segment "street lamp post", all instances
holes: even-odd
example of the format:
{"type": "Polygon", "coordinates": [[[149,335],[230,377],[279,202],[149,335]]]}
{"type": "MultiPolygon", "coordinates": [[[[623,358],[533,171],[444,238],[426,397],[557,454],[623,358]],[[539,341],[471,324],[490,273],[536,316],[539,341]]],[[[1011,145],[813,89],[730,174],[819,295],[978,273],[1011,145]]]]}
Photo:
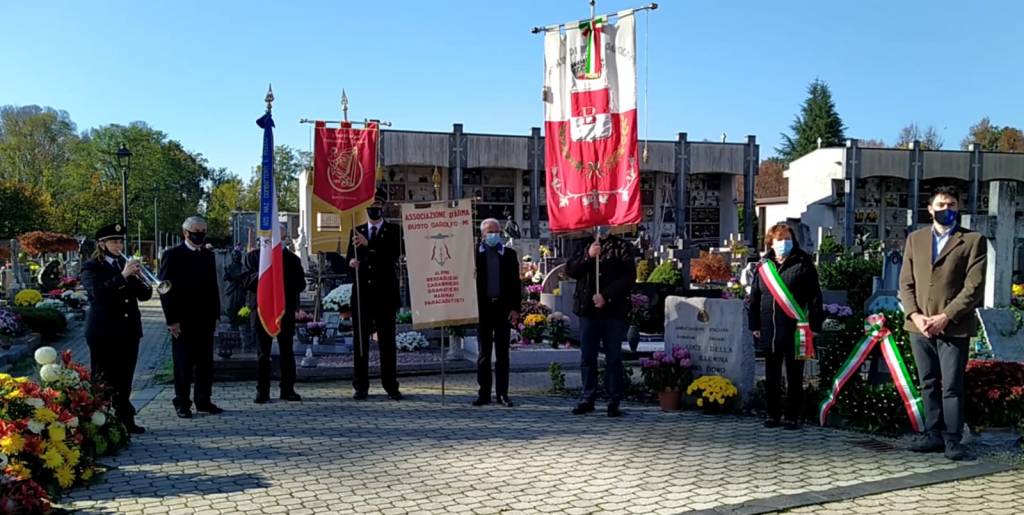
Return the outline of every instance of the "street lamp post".
{"type": "Polygon", "coordinates": [[[121,171],[122,181],[122,226],[127,232],[128,224],[127,187],[127,176],[130,166],[132,154],[122,141],[116,154],[118,165],[121,171]]]}

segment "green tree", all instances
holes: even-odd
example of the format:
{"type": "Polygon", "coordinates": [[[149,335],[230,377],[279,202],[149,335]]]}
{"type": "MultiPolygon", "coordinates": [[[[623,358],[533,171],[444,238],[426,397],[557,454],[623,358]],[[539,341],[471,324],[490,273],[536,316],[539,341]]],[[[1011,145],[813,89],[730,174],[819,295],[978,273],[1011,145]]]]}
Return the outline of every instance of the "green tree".
{"type": "Polygon", "coordinates": [[[240,178],[233,176],[214,186],[210,194],[210,200],[207,205],[206,216],[208,224],[208,231],[211,237],[217,239],[225,239],[230,237],[231,213],[240,209],[243,191],[245,187],[240,178]]]}
{"type": "Polygon", "coordinates": [[[54,181],[59,179],[61,170],[71,158],[72,148],[77,140],[76,127],[66,112],[38,106],[7,106],[0,107],[0,179],[9,180],[42,188],[49,191],[54,181]]]}
{"type": "MultiPolygon", "coordinates": [[[[297,212],[299,200],[298,189],[298,176],[311,166],[312,156],[311,152],[299,150],[285,145],[276,145],[274,159],[274,167],[275,181],[278,193],[278,206],[279,212],[297,212]]],[[[243,205],[245,210],[258,210],[259,200],[260,177],[262,172],[262,165],[257,165],[243,195],[243,205]]]]}
{"type": "Polygon", "coordinates": [[[0,184],[0,203],[3,207],[3,216],[0,216],[0,239],[4,240],[14,238],[29,231],[38,230],[45,225],[45,220],[48,209],[45,200],[45,194],[27,184],[16,182],[12,180],[2,180],[0,184]]]}
{"type": "Polygon", "coordinates": [[[782,134],[783,142],[782,147],[775,149],[785,161],[790,162],[803,156],[818,148],[818,139],[821,138],[821,147],[841,146],[845,144],[845,127],[837,111],[828,85],[824,81],[816,80],[808,86],[808,96],[801,108],[801,114],[796,117],[794,122],[791,126],[792,136],[782,134]]]}
{"type": "Polygon", "coordinates": [[[968,135],[961,141],[961,148],[966,150],[970,144],[978,145],[982,151],[1016,152],[1024,152],[1024,131],[1018,128],[1010,126],[1001,127],[992,124],[988,117],[984,117],[976,124],[970,127],[968,135]]]}

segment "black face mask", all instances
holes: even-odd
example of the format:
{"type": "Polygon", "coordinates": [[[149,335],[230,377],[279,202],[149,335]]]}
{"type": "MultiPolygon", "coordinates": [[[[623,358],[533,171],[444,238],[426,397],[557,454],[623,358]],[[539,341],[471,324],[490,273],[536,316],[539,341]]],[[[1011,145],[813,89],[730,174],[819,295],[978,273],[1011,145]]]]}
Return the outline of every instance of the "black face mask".
{"type": "Polygon", "coordinates": [[[372,220],[378,220],[382,218],[382,208],[378,207],[367,207],[367,213],[368,217],[372,220]]]}
{"type": "Polygon", "coordinates": [[[193,244],[198,245],[202,245],[205,241],[206,233],[202,232],[203,233],[197,232],[189,232],[188,238],[193,244]]]}

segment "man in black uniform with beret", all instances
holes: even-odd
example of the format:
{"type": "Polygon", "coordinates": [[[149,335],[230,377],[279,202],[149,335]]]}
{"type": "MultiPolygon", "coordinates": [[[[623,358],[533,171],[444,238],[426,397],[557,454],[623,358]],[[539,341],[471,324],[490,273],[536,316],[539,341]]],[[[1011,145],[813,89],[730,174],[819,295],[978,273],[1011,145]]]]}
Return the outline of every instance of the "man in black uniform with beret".
{"type": "Polygon", "coordinates": [[[90,300],[86,326],[86,340],[90,350],[90,360],[92,375],[111,389],[113,394],[113,403],[118,417],[132,434],[144,434],[144,428],[135,424],[135,410],[130,401],[131,390],[138,356],[142,327],[138,302],[149,300],[153,290],[139,279],[140,265],[135,261],[127,261],[123,255],[125,234],[125,228],[120,223],[103,226],[96,234],[97,245],[91,257],[82,265],[81,280],[90,300]]]}
{"type": "Polygon", "coordinates": [[[400,393],[397,378],[396,317],[400,304],[400,288],[398,269],[401,252],[401,226],[385,221],[383,215],[385,192],[378,187],[373,202],[367,209],[368,223],[358,226],[351,234],[347,254],[349,266],[359,271],[352,299],[356,347],[355,351],[354,400],[367,399],[369,386],[368,373],[369,336],[376,331],[379,349],[381,382],[390,399],[401,400],[404,396],[400,393]]]}

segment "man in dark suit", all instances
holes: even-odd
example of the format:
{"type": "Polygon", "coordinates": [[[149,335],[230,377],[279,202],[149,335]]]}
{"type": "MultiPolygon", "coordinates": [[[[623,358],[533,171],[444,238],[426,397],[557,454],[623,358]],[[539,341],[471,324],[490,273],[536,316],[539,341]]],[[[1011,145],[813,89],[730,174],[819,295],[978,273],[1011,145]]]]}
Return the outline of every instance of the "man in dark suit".
{"type": "Polygon", "coordinates": [[[472,406],[482,406],[491,403],[491,364],[492,348],[495,353],[495,377],[497,402],[507,407],[514,406],[508,395],[509,377],[509,344],[511,325],[518,319],[521,300],[521,284],[517,254],[512,248],[505,248],[501,240],[502,234],[498,220],[489,217],[480,224],[482,239],[476,255],[476,281],[479,310],[479,326],[478,335],[480,347],[477,363],[478,398],[472,402],[472,406]]]}
{"type": "Polygon", "coordinates": [[[363,401],[368,395],[368,360],[370,335],[376,331],[379,348],[381,383],[391,400],[402,400],[397,377],[396,325],[395,319],[400,305],[400,287],[398,273],[398,264],[401,253],[401,229],[399,225],[387,222],[383,218],[385,195],[382,189],[378,188],[373,202],[367,210],[369,223],[356,227],[351,234],[347,254],[350,267],[356,270],[358,279],[355,284],[353,302],[354,329],[357,345],[355,350],[354,399],[363,401]]]}
{"type": "Polygon", "coordinates": [[[212,403],[213,341],[216,324],[220,316],[218,279],[214,253],[204,246],[207,226],[202,218],[196,216],[186,219],[182,226],[184,238],[183,244],[164,251],[160,263],[159,279],[171,283],[171,290],[160,297],[167,325],[172,337],[172,354],[174,366],[175,397],[173,401],[178,416],[182,418],[192,418],[192,401],[189,394],[194,372],[195,377],[194,398],[197,411],[218,415],[224,411],[212,403]]]}
{"type": "MultiPolygon", "coordinates": [[[[300,258],[287,249],[283,249],[284,269],[285,309],[280,331],[277,337],[280,356],[280,399],[290,401],[301,401],[301,396],[294,391],[296,373],[293,340],[295,332],[295,313],[298,307],[299,295],[306,287],[305,275],[300,258]]],[[[260,404],[269,402],[271,358],[273,338],[265,330],[259,318],[257,293],[259,280],[260,258],[260,249],[256,248],[247,254],[243,279],[248,292],[248,304],[251,310],[250,322],[258,341],[258,366],[257,395],[254,402],[260,404]]],[[[280,230],[283,242],[287,233],[283,225],[280,230]]]]}
{"type": "Polygon", "coordinates": [[[140,434],[145,432],[144,428],[135,424],[135,409],[130,402],[130,398],[142,331],[141,316],[137,302],[150,300],[152,293],[152,288],[143,283],[138,276],[141,266],[138,262],[126,260],[123,254],[125,229],[121,224],[111,224],[100,229],[96,235],[97,245],[92,257],[82,265],[81,280],[90,300],[85,334],[90,353],[90,363],[93,376],[107,385],[113,392],[113,401],[119,419],[123,422],[130,433],[140,434]]]}
{"type": "Polygon", "coordinates": [[[931,226],[913,232],[907,238],[900,278],[900,298],[907,316],[905,327],[910,334],[911,345],[918,371],[925,410],[925,433],[910,449],[916,452],[943,452],[951,460],[963,460],[968,456],[960,442],[965,418],[964,378],[970,339],[977,331],[975,309],[981,305],[983,298],[988,243],[981,234],[957,227],[959,194],[954,188],[940,187],[931,194],[928,210],[935,220],[931,226]]]}

